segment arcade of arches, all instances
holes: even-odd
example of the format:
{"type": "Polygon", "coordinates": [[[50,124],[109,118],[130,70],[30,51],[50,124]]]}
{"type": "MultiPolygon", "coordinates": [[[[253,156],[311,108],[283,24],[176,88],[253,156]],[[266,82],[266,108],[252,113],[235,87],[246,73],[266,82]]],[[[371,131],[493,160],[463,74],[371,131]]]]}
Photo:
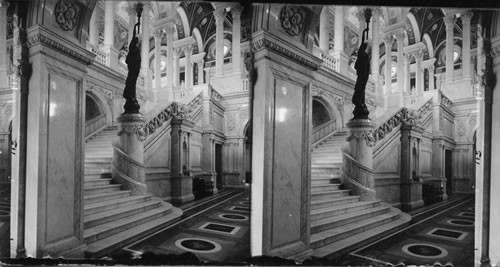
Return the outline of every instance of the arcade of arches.
{"type": "Polygon", "coordinates": [[[187,204],[240,191],[250,195],[251,216],[246,216],[250,227],[244,235],[251,244],[251,254],[279,256],[301,260],[311,256],[335,257],[410,224],[412,211],[442,201],[459,197],[475,199],[475,219],[474,244],[475,262],[500,263],[498,230],[488,226],[500,222],[500,215],[492,208],[500,199],[492,190],[500,185],[492,177],[500,172],[500,168],[492,164],[500,156],[500,145],[490,139],[500,130],[500,122],[492,116],[499,107],[493,104],[500,94],[494,79],[500,74],[500,11],[473,9],[339,6],[190,2],[75,0],[20,1],[0,0],[0,202],[0,230],[11,238],[4,256],[82,255],[97,259],[160,230],[185,217],[187,204]],[[367,38],[371,69],[365,95],[370,120],[352,121],[352,94],[357,75],[355,65],[361,40],[367,38]],[[136,84],[140,113],[126,117],[123,113],[128,47],[134,33],[140,39],[140,74],[136,84]],[[368,9],[372,15],[367,21],[365,15],[368,9]]]}

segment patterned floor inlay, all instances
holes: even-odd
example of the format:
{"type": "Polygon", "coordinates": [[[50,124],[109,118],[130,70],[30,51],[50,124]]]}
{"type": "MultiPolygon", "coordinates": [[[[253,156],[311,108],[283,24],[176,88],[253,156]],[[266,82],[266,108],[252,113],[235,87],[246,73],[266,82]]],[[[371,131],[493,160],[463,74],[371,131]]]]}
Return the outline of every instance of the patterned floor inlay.
{"type": "Polygon", "coordinates": [[[249,217],[244,215],[236,214],[224,213],[220,213],[222,214],[218,214],[218,217],[222,219],[233,221],[248,221],[249,219],[249,217]]]}
{"type": "Polygon", "coordinates": [[[167,228],[140,240],[124,248],[125,251],[138,255],[147,252],[152,252],[158,254],[181,254],[187,252],[193,252],[199,260],[213,262],[240,262],[250,257],[250,240],[249,220],[248,209],[245,211],[237,210],[229,212],[229,208],[234,207],[246,208],[238,205],[244,198],[248,196],[249,191],[242,191],[217,200],[206,200],[210,205],[203,205],[198,208],[192,205],[185,209],[191,209],[188,216],[183,218],[177,223],[167,228]]]}
{"type": "Polygon", "coordinates": [[[456,226],[464,226],[473,227],[474,225],[474,221],[467,220],[463,219],[450,219],[446,221],[449,224],[456,226]]]}
{"type": "Polygon", "coordinates": [[[206,223],[199,227],[199,229],[212,232],[234,235],[241,229],[241,227],[224,224],[209,222],[206,223]]]}
{"type": "Polygon", "coordinates": [[[413,244],[408,244],[402,247],[402,251],[412,256],[424,258],[429,259],[436,259],[446,257],[449,253],[444,249],[438,246],[430,244],[422,243],[411,243],[413,244]]]}
{"type": "Polygon", "coordinates": [[[239,206],[233,206],[228,209],[231,211],[237,211],[244,212],[248,212],[250,211],[249,207],[239,206]]]}
{"type": "Polygon", "coordinates": [[[440,228],[434,228],[434,229],[428,232],[427,235],[436,236],[441,237],[439,238],[444,238],[456,240],[462,240],[466,237],[468,233],[466,232],[453,230],[440,228]]]}
{"type": "Polygon", "coordinates": [[[470,208],[474,205],[473,197],[456,197],[442,202],[439,206],[434,205],[427,209],[420,209],[412,214],[413,219],[410,225],[390,235],[384,237],[351,252],[347,255],[342,256],[342,260],[337,263],[341,265],[370,265],[374,263],[389,264],[398,264],[402,263],[406,266],[413,265],[432,265],[437,262],[444,264],[449,262],[455,266],[474,266],[474,214],[470,208]]]}
{"type": "Polygon", "coordinates": [[[460,212],[458,215],[458,216],[463,217],[474,218],[475,216],[475,214],[471,212],[460,212]]]}
{"type": "Polygon", "coordinates": [[[201,253],[212,253],[220,251],[222,247],[219,243],[210,240],[199,238],[183,238],[175,241],[175,245],[179,248],[183,249],[187,251],[201,253]]]}

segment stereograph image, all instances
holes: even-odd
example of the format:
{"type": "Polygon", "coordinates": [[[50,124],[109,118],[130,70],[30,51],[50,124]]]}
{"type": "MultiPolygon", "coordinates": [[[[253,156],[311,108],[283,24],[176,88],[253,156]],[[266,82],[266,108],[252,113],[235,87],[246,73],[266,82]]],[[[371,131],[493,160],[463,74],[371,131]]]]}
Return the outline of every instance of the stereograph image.
{"type": "Polygon", "coordinates": [[[500,198],[494,193],[500,182],[493,178],[500,173],[500,145],[493,137],[499,134],[500,122],[494,115],[500,111],[497,78],[500,71],[500,5],[487,2],[477,6],[401,6],[385,3],[271,3],[187,1],[40,0],[0,0],[0,261],[4,264],[206,265],[435,266],[495,266],[500,263],[500,233],[495,227],[500,221],[494,209],[500,198]]]}

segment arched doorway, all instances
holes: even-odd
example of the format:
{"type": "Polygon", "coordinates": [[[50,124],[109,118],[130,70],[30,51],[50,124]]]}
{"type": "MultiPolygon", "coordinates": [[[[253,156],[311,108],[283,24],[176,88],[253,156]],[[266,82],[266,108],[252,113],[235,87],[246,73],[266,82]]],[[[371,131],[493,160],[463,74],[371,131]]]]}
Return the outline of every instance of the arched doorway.
{"type": "Polygon", "coordinates": [[[89,137],[105,127],[106,125],[106,114],[103,107],[101,102],[95,94],[88,92],[87,91],[85,99],[85,137],[89,137]]]}
{"type": "Polygon", "coordinates": [[[312,102],[312,118],[311,122],[312,126],[312,142],[314,143],[318,141],[332,133],[337,130],[337,119],[334,112],[332,108],[327,101],[320,97],[313,97],[312,102]]]}

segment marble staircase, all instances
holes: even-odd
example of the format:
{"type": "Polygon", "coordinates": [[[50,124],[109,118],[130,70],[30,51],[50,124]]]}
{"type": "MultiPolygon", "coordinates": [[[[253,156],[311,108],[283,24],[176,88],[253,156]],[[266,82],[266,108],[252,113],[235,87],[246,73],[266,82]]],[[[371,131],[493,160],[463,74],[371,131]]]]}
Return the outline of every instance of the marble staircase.
{"type": "Polygon", "coordinates": [[[142,196],[132,195],[130,190],[123,190],[120,184],[113,183],[111,175],[111,167],[113,156],[112,142],[117,135],[117,127],[108,127],[86,142],[85,150],[84,210],[84,230],[83,237],[87,247],[83,255],[88,258],[100,258],[127,244],[154,232],[180,218],[182,211],[174,207],[170,203],[164,202],[149,195],[142,196]]]}
{"type": "Polygon", "coordinates": [[[333,135],[322,142],[313,150],[311,158],[311,220],[310,229],[311,233],[310,244],[313,251],[307,256],[324,257],[335,257],[357,248],[381,236],[403,227],[409,223],[411,217],[387,204],[377,201],[361,201],[359,196],[351,195],[349,190],[345,189],[341,183],[342,152],[341,147],[346,144],[347,133],[341,132],[333,135]]]}

